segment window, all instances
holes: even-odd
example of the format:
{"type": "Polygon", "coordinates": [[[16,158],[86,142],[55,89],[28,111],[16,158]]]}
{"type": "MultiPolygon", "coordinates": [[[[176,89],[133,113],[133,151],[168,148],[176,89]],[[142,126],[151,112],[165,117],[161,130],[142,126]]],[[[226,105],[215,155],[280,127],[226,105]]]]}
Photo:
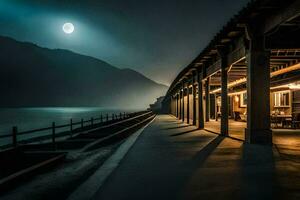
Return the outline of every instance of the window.
{"type": "Polygon", "coordinates": [[[247,107],[247,93],[245,92],[246,93],[242,93],[240,96],[240,107],[247,107]]]}
{"type": "Polygon", "coordinates": [[[274,107],[289,107],[290,105],[290,99],[289,101],[290,96],[290,92],[288,91],[284,91],[282,92],[275,92],[274,95],[274,107]]]}

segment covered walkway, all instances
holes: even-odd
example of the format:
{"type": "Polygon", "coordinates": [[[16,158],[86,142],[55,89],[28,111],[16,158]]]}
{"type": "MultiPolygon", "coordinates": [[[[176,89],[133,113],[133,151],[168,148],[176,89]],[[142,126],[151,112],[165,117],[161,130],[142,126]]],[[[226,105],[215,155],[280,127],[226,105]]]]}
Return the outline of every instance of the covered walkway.
{"type": "MultiPolygon", "coordinates": [[[[292,148],[296,147],[300,149],[300,130],[298,129],[281,129],[275,128],[277,129],[272,129],[273,141],[273,143],[277,145],[286,145],[290,148],[292,148]]],[[[237,121],[231,120],[229,120],[228,126],[229,124],[228,135],[230,138],[237,139],[243,141],[245,141],[245,134],[246,122],[237,121]]],[[[210,122],[205,122],[205,130],[211,132],[219,134],[221,133],[221,125],[220,121],[212,120],[208,121],[210,122]]]]}
{"type": "MultiPolygon", "coordinates": [[[[229,120],[228,125],[228,135],[233,138],[241,140],[245,140],[245,134],[246,122],[242,122],[231,120],[229,120]]],[[[221,132],[221,125],[220,121],[212,120],[208,121],[210,122],[205,122],[205,130],[220,134],[221,132]]]]}
{"type": "Polygon", "coordinates": [[[296,199],[300,197],[300,174],[299,176],[300,165],[299,146],[293,146],[293,151],[287,151],[275,145],[274,146],[251,144],[244,144],[243,142],[208,132],[204,130],[199,130],[194,126],[184,124],[175,118],[168,115],[159,115],[143,132],[133,146],[125,156],[120,164],[96,193],[95,199],[115,200],[134,199],[244,199],[296,199]]]}
{"type": "Polygon", "coordinates": [[[273,141],[272,126],[283,128],[300,128],[300,31],[299,27],[300,15],[300,1],[296,0],[284,1],[265,0],[263,1],[252,1],[238,13],[231,18],[200,53],[182,70],[178,74],[170,86],[162,103],[163,107],[163,113],[169,113],[185,122],[194,124],[201,128],[209,129],[204,122],[208,122],[212,119],[221,119],[220,131],[223,136],[230,136],[229,134],[240,136],[235,126],[230,127],[229,119],[247,121],[246,128],[243,133],[246,143],[271,145],[273,141]]]}

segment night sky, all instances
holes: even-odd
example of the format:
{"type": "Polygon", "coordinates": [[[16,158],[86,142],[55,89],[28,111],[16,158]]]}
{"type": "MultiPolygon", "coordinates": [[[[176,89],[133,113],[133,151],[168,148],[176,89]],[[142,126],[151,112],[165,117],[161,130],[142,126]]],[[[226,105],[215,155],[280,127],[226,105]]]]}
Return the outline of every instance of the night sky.
{"type": "Polygon", "coordinates": [[[169,85],[180,70],[186,66],[208,43],[224,24],[246,4],[249,0],[41,0],[0,0],[0,35],[9,36],[19,40],[32,42],[44,47],[68,49],[75,52],[99,58],[121,68],[131,68],[144,74],[155,81],[169,85]],[[66,22],[74,23],[75,29],[74,34],[65,34],[62,30],[62,25],[66,22]]]}

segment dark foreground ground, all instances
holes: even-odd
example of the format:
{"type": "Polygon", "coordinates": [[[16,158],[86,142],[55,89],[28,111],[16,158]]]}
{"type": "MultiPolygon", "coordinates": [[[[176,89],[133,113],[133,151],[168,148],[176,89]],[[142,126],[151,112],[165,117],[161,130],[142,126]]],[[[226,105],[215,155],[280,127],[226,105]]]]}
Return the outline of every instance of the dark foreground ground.
{"type": "Polygon", "coordinates": [[[167,115],[162,115],[157,117],[151,125],[147,127],[117,168],[111,175],[101,188],[98,190],[94,199],[116,200],[135,199],[229,199],[300,199],[300,160],[299,151],[300,147],[295,145],[286,150],[275,144],[273,147],[267,146],[253,145],[245,144],[241,141],[223,137],[202,130],[198,130],[193,126],[189,126],[182,123],[174,118],[167,115]]]}
{"type": "MultiPolygon", "coordinates": [[[[94,199],[101,200],[158,200],[181,199],[185,200],[194,199],[254,199],[300,199],[300,154],[299,137],[290,133],[279,135],[275,134],[274,140],[282,143],[271,146],[251,145],[245,144],[240,140],[224,137],[202,130],[197,130],[196,127],[184,124],[169,115],[159,115],[141,134],[116,168],[101,185],[96,175],[91,175],[96,178],[92,184],[96,189],[94,199]]],[[[90,174],[88,169],[96,169],[101,170],[100,166],[119,145],[117,145],[95,151],[88,154],[78,155],[73,159],[69,157],[70,162],[60,167],[56,171],[38,176],[31,182],[7,193],[1,199],[64,199],[75,190],[90,174]]]]}
{"type": "Polygon", "coordinates": [[[97,170],[101,165],[114,151],[118,147],[120,143],[116,143],[90,152],[82,153],[69,154],[66,159],[66,161],[60,164],[53,169],[48,172],[43,172],[35,176],[29,180],[25,180],[19,183],[17,187],[6,192],[0,195],[0,200],[65,200],[77,187],[97,170]]]}

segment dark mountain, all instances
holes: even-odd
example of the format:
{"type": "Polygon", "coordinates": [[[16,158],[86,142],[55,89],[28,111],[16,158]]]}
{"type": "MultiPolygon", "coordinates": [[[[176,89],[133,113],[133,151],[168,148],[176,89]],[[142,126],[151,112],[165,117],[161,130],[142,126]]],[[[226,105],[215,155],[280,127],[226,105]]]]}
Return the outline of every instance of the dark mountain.
{"type": "Polygon", "coordinates": [[[148,106],[148,104],[154,102],[155,98],[165,94],[167,87],[157,83],[147,78],[141,74],[131,69],[120,69],[98,59],[91,57],[81,55],[65,50],[52,50],[29,43],[19,42],[6,37],[0,37],[0,87],[1,91],[0,106],[5,107],[36,106],[97,106],[131,108],[139,108],[148,106]]]}

